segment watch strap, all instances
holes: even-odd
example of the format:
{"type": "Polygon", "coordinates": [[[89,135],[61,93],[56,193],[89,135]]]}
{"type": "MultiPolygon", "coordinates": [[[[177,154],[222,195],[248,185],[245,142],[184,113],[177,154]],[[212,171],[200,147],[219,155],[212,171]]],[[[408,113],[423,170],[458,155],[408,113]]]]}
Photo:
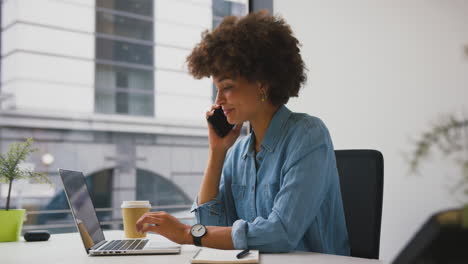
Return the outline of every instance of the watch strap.
{"type": "Polygon", "coordinates": [[[201,247],[202,246],[201,239],[203,237],[198,237],[192,236],[193,238],[194,245],[199,246],[197,247],[201,247]]]}

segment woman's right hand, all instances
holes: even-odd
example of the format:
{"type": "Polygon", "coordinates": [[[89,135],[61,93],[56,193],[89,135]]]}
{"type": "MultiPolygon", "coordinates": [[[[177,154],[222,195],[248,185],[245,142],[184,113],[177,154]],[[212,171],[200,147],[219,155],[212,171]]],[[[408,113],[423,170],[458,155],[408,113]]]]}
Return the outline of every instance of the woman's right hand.
{"type": "MultiPolygon", "coordinates": [[[[242,124],[235,124],[234,128],[224,137],[220,137],[215,131],[211,124],[208,122],[209,138],[209,144],[210,150],[217,152],[226,152],[235,142],[238,137],[239,137],[242,126],[242,124]]],[[[210,110],[206,112],[206,119],[214,114],[214,110],[222,107],[219,105],[212,105],[210,110]]]]}

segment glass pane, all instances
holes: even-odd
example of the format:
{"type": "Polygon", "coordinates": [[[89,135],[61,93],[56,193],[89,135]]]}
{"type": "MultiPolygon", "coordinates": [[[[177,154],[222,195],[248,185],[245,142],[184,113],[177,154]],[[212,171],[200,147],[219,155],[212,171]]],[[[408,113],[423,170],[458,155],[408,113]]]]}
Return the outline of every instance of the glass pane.
{"type": "Polygon", "coordinates": [[[129,112],[129,96],[127,92],[117,92],[116,95],[116,113],[123,114],[128,114],[129,112]]]}
{"type": "Polygon", "coordinates": [[[128,88],[129,86],[128,81],[128,77],[127,73],[121,71],[117,71],[116,74],[116,87],[121,88],[128,88]]]}
{"type": "Polygon", "coordinates": [[[213,0],[212,6],[213,10],[213,16],[215,16],[222,17],[231,15],[231,3],[230,1],[218,0],[213,0]]]}
{"type": "Polygon", "coordinates": [[[106,90],[96,89],[95,92],[96,96],[95,97],[95,111],[99,113],[101,113],[112,114],[116,112],[115,107],[116,107],[115,100],[115,92],[111,90],[106,90]]]}
{"type": "MultiPolygon", "coordinates": [[[[62,210],[65,212],[49,214],[40,214],[35,217],[28,217],[29,224],[42,225],[52,225],[56,224],[58,225],[69,224],[69,226],[64,226],[60,228],[56,228],[52,231],[56,233],[69,232],[75,232],[76,228],[71,213],[66,211],[70,210],[64,190],[62,189],[54,195],[47,203],[37,209],[40,211],[57,210],[62,210]]],[[[95,208],[107,208],[111,207],[112,193],[112,181],[113,169],[107,169],[94,173],[88,177],[86,177],[86,184],[95,208]]],[[[97,215],[100,222],[111,220],[111,211],[99,211],[97,215]]],[[[104,226],[105,229],[110,229],[104,226]]]]}
{"type": "Polygon", "coordinates": [[[154,112],[153,100],[154,94],[134,94],[122,91],[106,90],[102,89],[100,90],[96,90],[96,99],[95,103],[96,107],[96,112],[100,113],[113,114],[117,113],[120,114],[125,114],[145,116],[154,116],[154,112]]]}
{"type": "Polygon", "coordinates": [[[96,64],[96,88],[127,88],[131,90],[141,90],[154,91],[154,78],[153,71],[134,69],[122,67],[108,65],[96,64]]]}
{"type": "Polygon", "coordinates": [[[102,33],[137,39],[153,41],[153,22],[136,19],[122,16],[105,13],[101,12],[96,12],[96,28],[97,32],[102,33]]]}
{"type": "Polygon", "coordinates": [[[153,116],[154,115],[153,98],[153,94],[147,95],[149,94],[131,94],[133,93],[129,94],[128,114],[133,115],[149,116],[153,116]]]}
{"type": "Polygon", "coordinates": [[[96,6],[115,10],[120,11],[143,15],[148,16],[152,16],[153,10],[153,0],[96,0],[96,6]]]}
{"type": "Polygon", "coordinates": [[[242,16],[246,15],[248,11],[247,9],[247,5],[243,3],[231,2],[231,15],[238,16],[242,16]]]}
{"type": "Polygon", "coordinates": [[[167,179],[161,176],[155,174],[149,171],[138,169],[137,172],[137,200],[149,200],[153,206],[162,205],[184,205],[192,203],[192,199],[189,197],[182,191],[174,183],[167,179]]]}
{"type": "Polygon", "coordinates": [[[214,0],[212,8],[213,8],[213,17],[220,17],[222,21],[222,17],[234,15],[235,16],[242,16],[246,14],[247,12],[247,5],[243,3],[240,3],[222,0],[214,0]]]}
{"type": "Polygon", "coordinates": [[[126,62],[131,63],[148,65],[153,66],[153,47],[147,45],[135,44],[122,41],[97,38],[96,43],[97,48],[96,53],[98,59],[102,59],[121,62],[126,62]]]}
{"type": "Polygon", "coordinates": [[[212,19],[213,24],[213,28],[215,28],[222,22],[223,18],[221,17],[213,17],[213,21],[212,19]]]}

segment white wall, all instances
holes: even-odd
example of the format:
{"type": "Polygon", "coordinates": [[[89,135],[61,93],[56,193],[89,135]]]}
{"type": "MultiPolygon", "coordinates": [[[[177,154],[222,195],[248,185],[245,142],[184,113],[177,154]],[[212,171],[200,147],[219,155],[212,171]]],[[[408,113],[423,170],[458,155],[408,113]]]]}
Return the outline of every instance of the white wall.
{"type": "Polygon", "coordinates": [[[302,54],[309,70],[308,83],[298,99],[292,100],[288,106],[295,111],[304,112],[321,117],[329,127],[336,149],[359,148],[373,148],[382,151],[385,161],[384,202],[381,241],[381,260],[391,261],[425,220],[435,211],[460,205],[448,189],[461,175],[453,164],[445,161],[437,155],[421,169],[421,176],[412,176],[407,174],[408,167],[402,155],[412,150],[411,140],[416,138],[444,113],[463,112],[468,116],[468,59],[463,47],[468,44],[468,1],[458,0],[381,0],[329,1],[309,0],[305,1],[274,1],[274,12],[283,16],[291,26],[303,45],[302,54]]]}

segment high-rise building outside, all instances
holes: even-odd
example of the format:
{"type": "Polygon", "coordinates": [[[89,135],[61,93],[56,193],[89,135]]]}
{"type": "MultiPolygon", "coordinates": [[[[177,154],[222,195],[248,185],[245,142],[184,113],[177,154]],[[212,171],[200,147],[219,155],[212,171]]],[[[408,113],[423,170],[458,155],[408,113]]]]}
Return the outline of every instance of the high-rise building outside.
{"type": "MultiPolygon", "coordinates": [[[[207,131],[204,111],[212,104],[214,93],[212,81],[208,79],[195,80],[187,72],[185,58],[200,39],[203,31],[214,27],[227,15],[245,15],[248,11],[248,1],[195,0],[2,0],[1,4],[0,133],[0,152],[4,153],[12,142],[32,137],[38,149],[23,166],[31,166],[37,171],[48,173],[55,184],[51,186],[19,181],[13,187],[13,206],[29,209],[25,230],[44,227],[54,232],[62,232],[74,228],[58,174],[58,168],[84,171],[102,224],[112,227],[120,224],[120,203],[124,200],[149,200],[156,210],[162,208],[190,221],[189,208],[197,193],[206,163],[207,151],[207,131]]],[[[7,186],[0,186],[0,201],[6,197],[7,186]]]]}

